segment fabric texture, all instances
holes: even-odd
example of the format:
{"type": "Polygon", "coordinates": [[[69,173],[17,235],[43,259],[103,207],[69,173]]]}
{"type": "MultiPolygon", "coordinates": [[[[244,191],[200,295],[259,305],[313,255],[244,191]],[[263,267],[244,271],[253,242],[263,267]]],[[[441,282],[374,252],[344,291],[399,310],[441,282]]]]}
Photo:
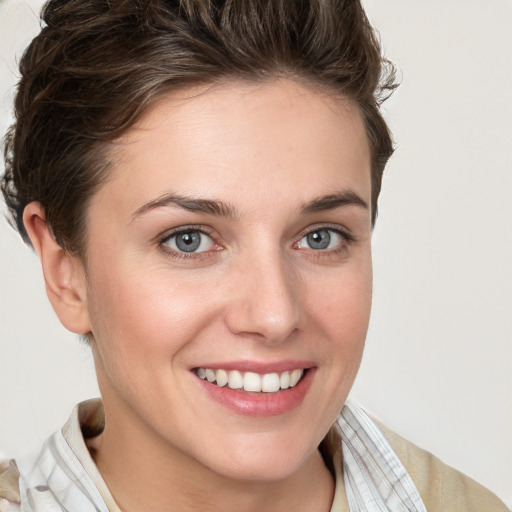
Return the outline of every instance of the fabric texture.
{"type": "MultiPolygon", "coordinates": [[[[507,508],[497,497],[471,479],[447,466],[432,455],[405,440],[368,416],[360,406],[350,401],[344,407],[335,425],[340,437],[339,449],[332,455],[336,481],[336,487],[331,512],[483,512],[506,512],[507,508]]],[[[79,404],[62,430],[49,437],[36,455],[0,464],[0,512],[121,512],[93,461],[86,444],[86,439],[100,435],[104,425],[102,400],[96,399],[79,404]]]]}
{"type": "Polygon", "coordinates": [[[341,433],[343,458],[344,480],[350,511],[387,512],[427,512],[423,502],[409,474],[379,429],[367,414],[355,403],[345,404],[337,423],[341,433]]]}
{"type": "Polygon", "coordinates": [[[430,453],[407,441],[376,420],[376,424],[382,432],[406,468],[421,496],[426,507],[427,511],[466,512],[504,512],[509,510],[501,500],[487,489],[469,477],[447,465],[430,453]]]}

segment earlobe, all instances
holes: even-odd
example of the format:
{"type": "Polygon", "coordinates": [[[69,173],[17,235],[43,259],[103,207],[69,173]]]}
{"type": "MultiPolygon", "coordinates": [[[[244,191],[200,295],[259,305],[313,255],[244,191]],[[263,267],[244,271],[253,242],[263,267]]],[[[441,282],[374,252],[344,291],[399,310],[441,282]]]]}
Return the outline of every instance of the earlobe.
{"type": "Polygon", "coordinates": [[[23,222],[33,246],[40,258],[45,281],[46,291],[53,308],[63,325],[72,332],[82,334],[90,332],[90,326],[87,305],[85,274],[82,264],[77,257],[71,255],[62,248],[56,241],[47,224],[45,212],[43,206],[37,202],[32,202],[25,207],[23,215],[23,222]]]}

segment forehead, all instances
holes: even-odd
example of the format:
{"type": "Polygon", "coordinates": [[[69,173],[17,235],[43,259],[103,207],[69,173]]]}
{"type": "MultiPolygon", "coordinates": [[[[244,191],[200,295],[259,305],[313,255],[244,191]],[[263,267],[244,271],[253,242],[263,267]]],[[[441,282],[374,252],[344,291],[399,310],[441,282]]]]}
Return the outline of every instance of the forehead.
{"type": "Polygon", "coordinates": [[[350,188],[369,201],[370,189],[370,153],[363,122],[358,107],[350,100],[326,94],[291,81],[277,81],[263,84],[230,83],[219,86],[193,88],[161,98],[151,106],[137,124],[111,146],[109,158],[112,165],[110,180],[98,194],[114,194],[116,200],[132,210],[161,194],[171,191],[189,196],[200,197],[231,195],[230,202],[240,200],[247,204],[285,188],[297,196],[298,201],[306,202],[313,196],[350,188]]]}

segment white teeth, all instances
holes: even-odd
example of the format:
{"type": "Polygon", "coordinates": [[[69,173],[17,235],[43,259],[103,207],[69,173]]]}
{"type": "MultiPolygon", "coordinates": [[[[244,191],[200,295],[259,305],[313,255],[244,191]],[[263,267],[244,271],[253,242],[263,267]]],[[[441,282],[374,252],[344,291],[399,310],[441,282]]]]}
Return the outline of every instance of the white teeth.
{"type": "Polygon", "coordinates": [[[298,382],[302,376],[303,374],[303,370],[297,369],[295,370],[293,370],[290,375],[290,387],[294,387],[298,382]]]}
{"type": "Polygon", "coordinates": [[[290,387],[290,374],[287,370],[286,372],[283,372],[280,377],[280,386],[282,389],[286,389],[290,387]]]}
{"type": "Polygon", "coordinates": [[[244,375],[244,390],[252,392],[261,392],[261,379],[260,375],[252,372],[246,372],[244,375]]]}
{"type": "Polygon", "coordinates": [[[240,372],[239,372],[235,370],[229,372],[228,383],[228,387],[232,389],[238,389],[243,388],[244,380],[240,372]]]}
{"type": "Polygon", "coordinates": [[[248,392],[258,392],[273,393],[277,392],[281,389],[286,389],[294,387],[300,380],[304,374],[304,369],[298,369],[277,373],[260,374],[253,372],[248,372],[242,373],[236,370],[227,371],[222,369],[215,370],[206,368],[197,368],[196,373],[200,378],[221,387],[227,386],[232,389],[243,389],[248,392]]]}
{"type": "Polygon", "coordinates": [[[229,378],[227,372],[224,370],[220,369],[215,372],[216,380],[216,384],[220,387],[221,387],[225,386],[228,382],[229,378]]]}
{"type": "Polygon", "coordinates": [[[215,373],[214,371],[210,369],[207,369],[205,370],[206,378],[209,382],[214,382],[216,379],[215,373]]]}
{"type": "Polygon", "coordinates": [[[280,387],[280,376],[276,373],[272,373],[266,374],[261,378],[261,390],[264,392],[275,392],[279,391],[280,387]]]}

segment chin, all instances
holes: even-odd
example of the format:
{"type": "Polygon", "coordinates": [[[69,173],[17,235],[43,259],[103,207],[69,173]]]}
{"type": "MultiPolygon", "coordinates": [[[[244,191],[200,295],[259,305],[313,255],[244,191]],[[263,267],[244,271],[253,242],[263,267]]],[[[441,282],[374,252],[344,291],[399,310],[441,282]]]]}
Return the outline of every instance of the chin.
{"type": "Polygon", "coordinates": [[[208,467],[216,473],[226,478],[237,480],[260,482],[268,482],[284,480],[297,472],[318,453],[316,444],[302,443],[292,434],[288,435],[286,440],[268,433],[263,436],[257,435],[243,441],[238,440],[230,444],[229,448],[224,449],[218,444],[217,454],[209,453],[209,461],[204,461],[208,467]]]}
{"type": "Polygon", "coordinates": [[[234,463],[224,467],[212,468],[217,473],[231,480],[238,480],[246,482],[275,482],[285,480],[297,472],[301,468],[301,463],[294,463],[287,456],[280,459],[273,457],[268,460],[238,460],[234,463]]]}

